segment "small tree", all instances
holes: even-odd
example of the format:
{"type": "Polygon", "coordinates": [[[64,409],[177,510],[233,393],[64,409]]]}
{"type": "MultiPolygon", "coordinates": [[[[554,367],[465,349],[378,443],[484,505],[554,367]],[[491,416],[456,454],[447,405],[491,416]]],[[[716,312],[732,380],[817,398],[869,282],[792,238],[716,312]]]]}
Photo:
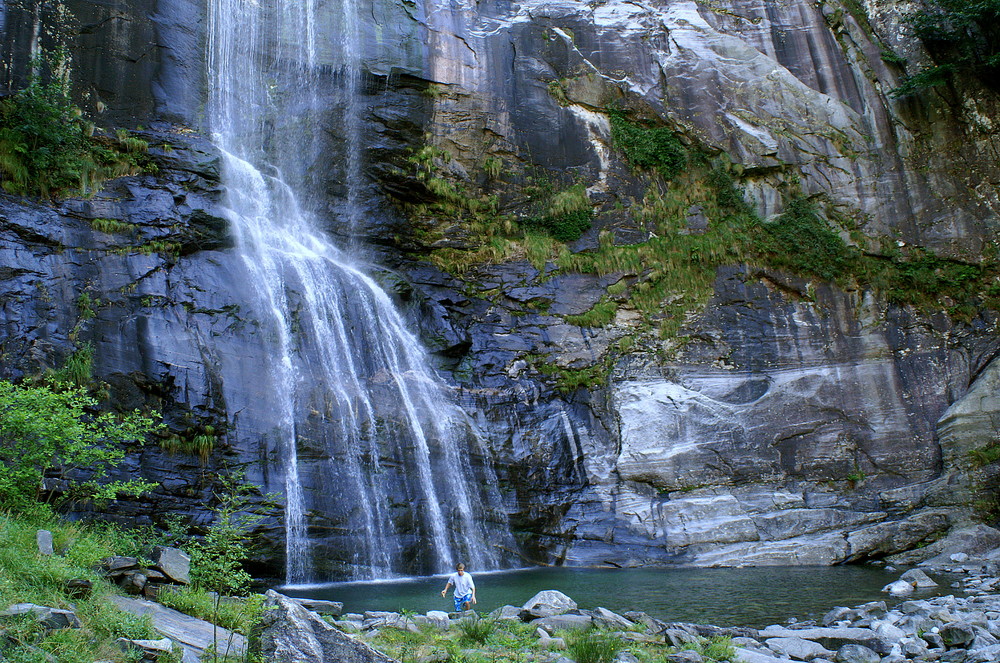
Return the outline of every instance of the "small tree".
{"type": "Polygon", "coordinates": [[[95,414],[97,403],[83,388],[65,385],[21,386],[0,380],[0,505],[15,509],[27,509],[40,501],[44,476],[57,471],[68,483],[72,496],[83,499],[106,500],[122,495],[137,495],[154,488],[157,484],[138,480],[104,482],[109,471],[121,463],[125,455],[124,443],[142,444],[146,435],[158,428],[158,413],[146,415],[137,411],[120,416],[109,413],[95,414]],[[71,477],[71,471],[86,469],[90,474],[84,479],[71,477]]]}

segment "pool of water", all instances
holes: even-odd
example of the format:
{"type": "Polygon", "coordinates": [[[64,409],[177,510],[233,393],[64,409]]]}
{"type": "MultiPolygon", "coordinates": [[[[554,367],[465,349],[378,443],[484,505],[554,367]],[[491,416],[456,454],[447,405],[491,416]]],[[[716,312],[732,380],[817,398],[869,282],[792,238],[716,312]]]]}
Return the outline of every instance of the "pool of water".
{"type": "MultiPolygon", "coordinates": [[[[834,606],[852,606],[872,600],[891,600],[880,589],[900,576],[900,570],[890,572],[868,565],[833,567],[768,567],[733,569],[678,568],[674,569],[613,569],[543,568],[487,573],[473,573],[477,587],[478,611],[484,613],[506,604],[521,606],[539,590],[556,589],[572,597],[581,608],[603,607],[618,612],[639,610],[666,621],[685,621],[720,625],[761,627],[795,618],[800,620],[820,617],[834,606]]],[[[368,610],[407,611],[453,610],[451,595],[444,599],[439,595],[447,577],[438,576],[386,581],[343,583],[304,587],[287,587],[280,590],[291,596],[343,601],[345,612],[359,613],[368,610]]],[[[935,578],[941,584],[937,590],[926,590],[914,596],[921,597],[957,591],[950,588],[951,578],[935,578]]]]}

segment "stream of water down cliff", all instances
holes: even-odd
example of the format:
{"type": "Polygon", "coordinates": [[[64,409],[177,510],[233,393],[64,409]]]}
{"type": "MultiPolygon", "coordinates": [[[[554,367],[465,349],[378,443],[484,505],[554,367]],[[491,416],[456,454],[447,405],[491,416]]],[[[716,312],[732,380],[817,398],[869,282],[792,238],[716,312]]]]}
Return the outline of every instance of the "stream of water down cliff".
{"type": "Polygon", "coordinates": [[[300,583],[327,579],[317,569],[317,559],[340,556],[342,577],[377,578],[403,573],[440,573],[461,559],[481,569],[500,567],[508,534],[495,479],[491,481],[487,450],[474,425],[427,363],[426,353],[385,291],[379,286],[351,243],[336,247],[325,229],[339,224],[348,231],[363,211],[357,200],[362,182],[357,10],[350,2],[325,4],[304,0],[212,0],[210,16],[208,119],[214,140],[223,153],[227,212],[248,279],[258,295],[256,321],[271,358],[268,390],[272,402],[258,404],[272,419],[285,499],[286,581],[300,583]],[[341,160],[343,189],[334,214],[323,200],[316,165],[330,158],[324,139],[334,126],[347,157],[341,160]],[[309,484],[302,480],[306,471],[315,479],[309,484]]]}

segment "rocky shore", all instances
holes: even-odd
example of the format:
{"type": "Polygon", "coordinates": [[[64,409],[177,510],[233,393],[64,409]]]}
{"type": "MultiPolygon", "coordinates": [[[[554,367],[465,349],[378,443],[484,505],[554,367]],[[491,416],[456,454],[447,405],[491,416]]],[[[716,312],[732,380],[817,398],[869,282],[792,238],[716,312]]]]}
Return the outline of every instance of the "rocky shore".
{"type": "Polygon", "coordinates": [[[910,569],[884,589],[889,598],[852,607],[835,607],[819,619],[771,625],[760,629],[662,621],[642,612],[615,613],[604,608],[582,609],[568,596],[553,590],[540,592],[522,606],[504,606],[486,615],[432,611],[420,615],[389,612],[341,613],[339,604],[312,605],[326,613],[325,618],[305,607],[309,603],[268,592],[268,621],[262,640],[266,660],[376,662],[404,660],[427,663],[450,660],[506,660],[511,651],[497,659],[496,638],[485,637],[478,645],[463,635],[473,624],[488,623],[487,631],[531,633],[520,641],[516,660],[544,663],[580,663],[572,645],[587,633],[599,633],[619,644],[609,663],[638,663],[651,655],[670,663],[707,663],[714,661],[753,663],[807,662],[812,663],[903,663],[907,662],[990,663],[1000,660],[1000,562],[989,558],[972,559],[959,552],[925,567],[931,573],[964,573],[952,586],[955,594],[906,600],[898,597],[937,583],[920,569],[910,569]],[[397,659],[387,655],[384,643],[409,642],[405,649],[396,648],[397,659]],[[442,642],[460,642],[461,648],[442,646],[442,642]]]}

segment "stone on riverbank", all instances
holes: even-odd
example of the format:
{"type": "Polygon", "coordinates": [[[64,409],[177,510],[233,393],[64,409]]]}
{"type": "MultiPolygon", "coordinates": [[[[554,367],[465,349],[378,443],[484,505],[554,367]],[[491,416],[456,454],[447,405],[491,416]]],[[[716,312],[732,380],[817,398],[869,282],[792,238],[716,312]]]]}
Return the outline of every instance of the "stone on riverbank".
{"type": "Polygon", "coordinates": [[[526,619],[523,613],[521,618],[527,621],[534,618],[545,617],[562,614],[577,609],[577,604],[568,596],[559,591],[551,590],[545,590],[538,593],[526,602],[522,607],[522,611],[529,614],[526,619]]]}
{"type": "Polygon", "coordinates": [[[392,659],[364,643],[351,638],[291,599],[270,589],[266,594],[265,608],[261,638],[261,649],[266,660],[275,662],[320,663],[327,661],[338,661],[342,663],[395,663],[392,659]]]}

